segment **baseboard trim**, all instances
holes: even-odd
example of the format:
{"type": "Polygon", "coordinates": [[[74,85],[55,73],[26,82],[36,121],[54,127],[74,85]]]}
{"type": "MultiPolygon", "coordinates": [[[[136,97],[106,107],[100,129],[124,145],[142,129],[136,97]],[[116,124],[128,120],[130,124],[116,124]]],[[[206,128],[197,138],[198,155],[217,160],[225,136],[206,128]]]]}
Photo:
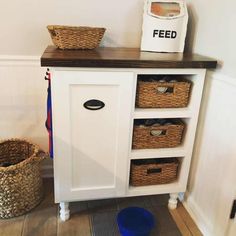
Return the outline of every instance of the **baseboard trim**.
{"type": "Polygon", "coordinates": [[[185,199],[182,203],[187,211],[190,215],[204,236],[212,236],[212,229],[211,225],[209,221],[201,210],[197,205],[194,200],[188,192],[187,191],[185,199]]]}

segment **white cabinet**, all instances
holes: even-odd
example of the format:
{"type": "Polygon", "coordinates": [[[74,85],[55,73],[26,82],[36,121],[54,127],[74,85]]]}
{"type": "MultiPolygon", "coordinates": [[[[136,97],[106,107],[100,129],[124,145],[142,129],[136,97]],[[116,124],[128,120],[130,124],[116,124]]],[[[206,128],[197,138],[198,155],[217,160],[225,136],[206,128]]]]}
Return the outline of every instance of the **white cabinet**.
{"type": "Polygon", "coordinates": [[[64,202],[117,197],[170,193],[169,208],[176,208],[178,193],[186,190],[195,133],[205,75],[205,69],[132,69],[121,69],[117,70],[105,69],[74,69],[52,68],[51,74],[52,94],[53,133],[54,141],[54,165],[55,187],[55,201],[61,203],[62,213],[62,219],[66,211],[64,202]],[[189,104],[184,108],[135,108],[136,87],[138,75],[151,74],[184,76],[193,84],[189,104]],[[154,118],[180,118],[184,120],[186,125],[184,138],[180,146],[175,148],[141,149],[132,150],[133,123],[135,119],[152,119],[154,118]],[[174,183],[136,187],[130,186],[129,181],[131,160],[157,158],[168,158],[177,157],[182,165],[178,174],[178,178],[174,183]]]}
{"type": "Polygon", "coordinates": [[[68,202],[93,199],[170,193],[169,208],[175,208],[177,204],[177,197],[179,192],[185,192],[188,178],[201,99],[204,83],[206,68],[215,68],[216,62],[211,59],[197,55],[167,54],[142,52],[138,49],[124,48],[99,48],[95,50],[59,50],[53,47],[49,46],[44,53],[41,59],[42,66],[49,66],[51,71],[54,160],[55,201],[60,203],[61,210],[60,214],[62,221],[69,218],[68,202]],[[183,76],[192,82],[190,99],[187,107],[181,108],[135,108],[136,90],[138,75],[170,75],[183,76]],[[132,150],[133,126],[135,119],[152,119],[155,118],[173,118],[182,119],[186,125],[181,145],[173,148],[141,149],[132,150]],[[176,181],[166,184],[135,187],[130,185],[130,171],[131,161],[138,159],[169,158],[172,157],[178,158],[180,165],[176,181]]]}
{"type": "Polygon", "coordinates": [[[107,72],[101,71],[97,72],[91,71],[53,70],[52,75],[53,126],[54,148],[55,200],[58,202],[124,196],[126,191],[126,182],[128,170],[127,160],[130,144],[130,137],[131,117],[133,101],[134,74],[131,72],[107,72]]]}

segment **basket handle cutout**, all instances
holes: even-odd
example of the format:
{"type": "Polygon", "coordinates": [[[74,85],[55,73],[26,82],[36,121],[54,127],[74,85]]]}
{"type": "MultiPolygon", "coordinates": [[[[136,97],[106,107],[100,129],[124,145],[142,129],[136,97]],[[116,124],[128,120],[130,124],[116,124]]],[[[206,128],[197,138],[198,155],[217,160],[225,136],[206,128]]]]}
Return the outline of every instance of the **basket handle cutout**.
{"type": "Polygon", "coordinates": [[[105,103],[99,100],[93,99],[86,101],[83,105],[86,109],[91,110],[98,110],[102,109],[105,105],[105,103]]]}
{"type": "Polygon", "coordinates": [[[35,158],[39,161],[41,161],[47,158],[49,158],[49,153],[46,152],[41,149],[39,149],[35,155],[35,158]]]}
{"type": "Polygon", "coordinates": [[[154,168],[152,169],[147,169],[147,174],[151,174],[160,173],[162,172],[162,168],[154,168]]]}
{"type": "Polygon", "coordinates": [[[166,130],[151,130],[150,133],[151,136],[156,136],[154,137],[162,136],[166,135],[166,130]]]}
{"type": "Polygon", "coordinates": [[[157,86],[156,89],[156,93],[159,94],[170,93],[174,93],[174,90],[173,86],[157,86]]]}
{"type": "Polygon", "coordinates": [[[48,30],[53,38],[54,37],[56,36],[56,32],[55,31],[52,27],[48,27],[48,30]]]}

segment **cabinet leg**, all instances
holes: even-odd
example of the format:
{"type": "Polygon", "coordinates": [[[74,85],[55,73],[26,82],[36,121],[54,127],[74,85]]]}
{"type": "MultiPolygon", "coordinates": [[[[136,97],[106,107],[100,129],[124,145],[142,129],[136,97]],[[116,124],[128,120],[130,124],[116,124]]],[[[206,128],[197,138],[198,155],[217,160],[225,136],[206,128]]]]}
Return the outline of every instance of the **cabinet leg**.
{"type": "Polygon", "coordinates": [[[69,219],[70,218],[69,203],[67,202],[60,202],[60,219],[63,221],[65,221],[69,219]]]}
{"type": "Polygon", "coordinates": [[[170,196],[168,203],[168,208],[171,209],[176,209],[177,208],[177,204],[178,200],[177,202],[178,194],[179,193],[171,193],[170,196]]]}

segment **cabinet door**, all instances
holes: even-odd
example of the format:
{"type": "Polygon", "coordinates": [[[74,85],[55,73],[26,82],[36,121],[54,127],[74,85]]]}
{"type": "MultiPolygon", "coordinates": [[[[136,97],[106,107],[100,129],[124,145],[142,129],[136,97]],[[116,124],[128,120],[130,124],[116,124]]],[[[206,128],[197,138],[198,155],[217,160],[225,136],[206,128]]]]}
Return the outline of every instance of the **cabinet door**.
{"type": "Polygon", "coordinates": [[[128,161],[128,155],[130,147],[131,118],[131,113],[133,109],[134,76],[132,72],[78,71],[65,71],[55,70],[52,75],[52,104],[54,151],[55,201],[70,201],[121,196],[125,194],[126,189],[128,161]],[[98,100],[100,103],[90,104],[90,100],[98,100]],[[105,107],[100,107],[102,103],[105,107]]]}

